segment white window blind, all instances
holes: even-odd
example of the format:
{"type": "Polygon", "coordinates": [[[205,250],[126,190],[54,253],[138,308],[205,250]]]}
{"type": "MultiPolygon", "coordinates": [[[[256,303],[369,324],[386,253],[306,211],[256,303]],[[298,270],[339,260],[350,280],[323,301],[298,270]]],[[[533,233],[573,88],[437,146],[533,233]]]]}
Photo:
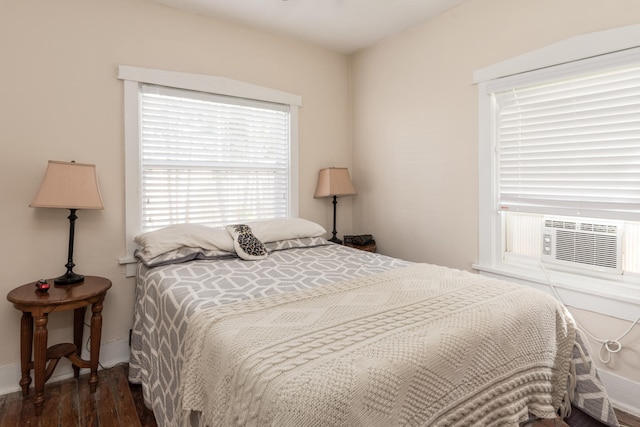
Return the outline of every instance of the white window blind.
{"type": "Polygon", "coordinates": [[[290,117],[288,105],[211,94],[152,85],[142,85],[140,95],[142,226],[144,231],[184,222],[218,225],[264,218],[285,217],[289,216],[290,162],[290,117]]]}
{"type": "Polygon", "coordinates": [[[640,63],[603,71],[592,71],[568,78],[506,89],[493,93],[497,144],[499,208],[504,210],[565,215],[637,220],[640,214],[640,63]]]}

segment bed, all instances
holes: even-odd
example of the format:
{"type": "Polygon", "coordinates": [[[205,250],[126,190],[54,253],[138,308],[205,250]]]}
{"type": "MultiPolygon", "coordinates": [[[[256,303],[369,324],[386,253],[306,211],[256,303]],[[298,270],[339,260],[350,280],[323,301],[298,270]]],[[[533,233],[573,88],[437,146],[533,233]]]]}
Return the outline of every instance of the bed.
{"type": "Polygon", "coordinates": [[[135,240],[140,244],[129,374],[131,382],[142,384],[144,398],[160,426],[301,425],[335,426],[450,425],[525,425],[537,419],[570,418],[578,425],[619,425],[579,334],[565,308],[548,295],[528,288],[441,266],[414,263],[330,243],[321,237],[325,232],[321,226],[298,218],[250,222],[247,235],[238,235],[233,228],[183,224],[139,235],[135,240]]]}

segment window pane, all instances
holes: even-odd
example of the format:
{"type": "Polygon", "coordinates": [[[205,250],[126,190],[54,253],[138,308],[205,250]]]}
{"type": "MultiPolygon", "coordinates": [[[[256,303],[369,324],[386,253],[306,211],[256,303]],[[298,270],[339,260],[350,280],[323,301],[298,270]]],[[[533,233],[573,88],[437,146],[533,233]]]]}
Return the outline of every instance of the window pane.
{"type": "Polygon", "coordinates": [[[144,231],[177,223],[188,222],[216,225],[267,218],[288,217],[289,195],[289,148],[290,135],[289,114],[286,106],[154,86],[144,86],[141,97],[142,222],[144,231]]]}
{"type": "Polygon", "coordinates": [[[541,253],[541,235],[543,215],[531,214],[513,213],[505,212],[506,228],[505,232],[506,244],[506,251],[520,255],[539,257],[541,253]]]}
{"type": "Polygon", "coordinates": [[[499,206],[515,211],[622,219],[636,218],[640,213],[640,64],[622,68],[594,72],[494,93],[499,165],[499,206]]]}

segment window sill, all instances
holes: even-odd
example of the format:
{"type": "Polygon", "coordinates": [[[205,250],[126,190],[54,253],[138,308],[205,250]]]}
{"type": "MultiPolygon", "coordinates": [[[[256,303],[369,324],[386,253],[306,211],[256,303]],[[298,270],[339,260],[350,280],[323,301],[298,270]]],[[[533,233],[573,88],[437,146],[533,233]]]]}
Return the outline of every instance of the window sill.
{"type": "Polygon", "coordinates": [[[606,315],[634,322],[638,317],[640,306],[640,277],[626,277],[615,280],[602,278],[588,277],[552,269],[548,266],[546,269],[553,286],[549,284],[542,268],[532,266],[514,265],[504,263],[498,266],[476,264],[472,266],[482,275],[509,281],[529,286],[553,295],[553,287],[565,305],[606,315]]]}
{"type": "Polygon", "coordinates": [[[125,266],[125,277],[134,277],[136,274],[137,264],[138,260],[135,257],[131,256],[126,256],[118,259],[118,263],[125,266]]]}

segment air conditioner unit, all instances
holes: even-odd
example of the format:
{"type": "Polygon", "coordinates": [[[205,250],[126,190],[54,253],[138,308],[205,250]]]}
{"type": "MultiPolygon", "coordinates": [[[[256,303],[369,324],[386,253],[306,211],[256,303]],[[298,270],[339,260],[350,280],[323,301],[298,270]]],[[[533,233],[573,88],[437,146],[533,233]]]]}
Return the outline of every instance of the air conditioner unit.
{"type": "Polygon", "coordinates": [[[586,269],[618,274],[622,274],[621,258],[622,254],[622,236],[623,222],[597,220],[557,218],[545,217],[542,239],[542,261],[575,268],[586,269]]]}

